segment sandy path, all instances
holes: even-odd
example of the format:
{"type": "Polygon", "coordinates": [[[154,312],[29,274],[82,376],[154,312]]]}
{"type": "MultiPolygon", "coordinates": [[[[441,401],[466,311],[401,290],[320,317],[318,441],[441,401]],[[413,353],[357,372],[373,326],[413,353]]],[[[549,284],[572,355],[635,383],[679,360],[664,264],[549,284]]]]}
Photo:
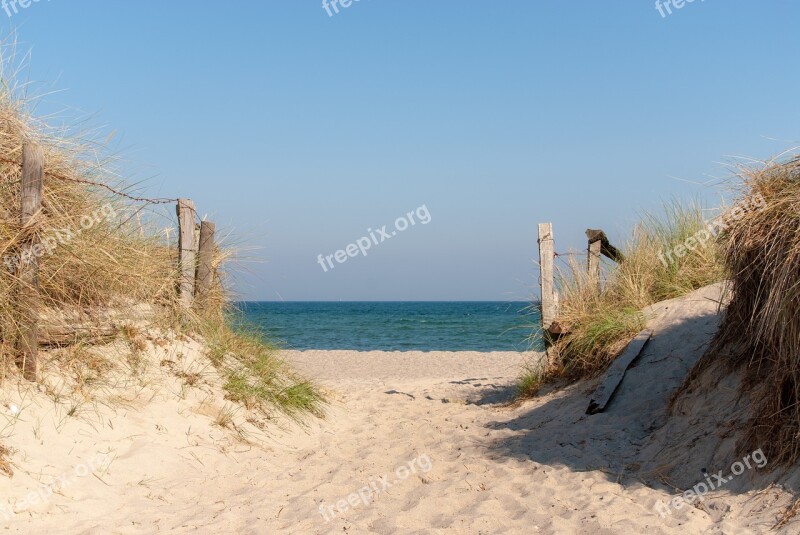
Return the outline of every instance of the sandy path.
{"type": "MultiPolygon", "coordinates": [[[[273,420],[264,436],[251,426],[245,443],[211,423],[226,403],[211,386],[187,391],[166,374],[163,387],[143,390],[123,408],[97,407],[97,414],[65,421],[40,394],[26,394],[23,413],[3,442],[16,448],[17,475],[11,480],[0,480],[0,493],[12,504],[53,476],[69,471],[82,460],[99,452],[109,453],[110,465],[59,489],[48,500],[0,521],[5,532],[118,534],[159,533],[321,534],[325,533],[382,534],[530,534],[753,533],[729,519],[716,524],[708,513],[691,507],[663,520],[653,509],[657,499],[670,499],[669,495],[615,473],[603,459],[618,455],[619,442],[570,438],[569,427],[557,423],[581,420],[587,385],[579,386],[512,408],[498,403],[508,399],[524,357],[514,353],[427,353],[287,352],[286,359],[330,390],[333,403],[326,421],[315,421],[304,432],[291,425],[280,431],[273,420]],[[560,432],[541,437],[549,425],[559,425],[560,432]]],[[[173,351],[184,356],[200,349],[191,342],[173,351]]],[[[3,403],[18,402],[22,393],[5,391],[3,403]]]]}
{"type": "MultiPolygon", "coordinates": [[[[679,529],[671,528],[652,510],[656,497],[664,494],[642,486],[623,488],[612,474],[601,471],[574,471],[564,464],[554,463],[547,465],[509,454],[503,445],[532,431],[516,424],[537,405],[547,405],[549,398],[513,409],[497,404],[508,399],[523,359],[520,354],[304,352],[286,355],[300,369],[342,392],[335,418],[336,432],[324,433],[318,446],[303,461],[305,474],[295,473],[278,480],[291,489],[280,517],[269,522],[278,532],[297,533],[467,533],[471,534],[520,533],[590,533],[594,535],[628,533],[686,533],[686,523],[679,529]],[[340,513],[335,504],[382,475],[396,484],[370,501],[353,500],[356,505],[340,513]],[[400,481],[396,470],[421,455],[431,460],[417,474],[400,481]],[[324,518],[318,504],[334,505],[335,518],[328,507],[324,518]]],[[[567,464],[579,445],[561,444],[550,456],[566,455],[567,464]]],[[[700,515],[690,515],[690,521],[699,531],[711,528],[711,522],[700,515]]]]}

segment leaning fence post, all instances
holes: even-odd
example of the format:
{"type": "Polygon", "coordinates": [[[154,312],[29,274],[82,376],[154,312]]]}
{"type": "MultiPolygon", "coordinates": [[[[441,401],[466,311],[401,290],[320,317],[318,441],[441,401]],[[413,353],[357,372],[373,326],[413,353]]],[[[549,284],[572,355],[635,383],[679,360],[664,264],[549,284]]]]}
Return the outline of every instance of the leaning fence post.
{"type": "Polygon", "coordinates": [[[602,230],[594,229],[587,229],[586,234],[590,242],[599,241],[601,245],[600,250],[601,254],[618,263],[624,262],[625,258],[623,253],[611,244],[606,234],[602,230]]]}
{"type": "Polygon", "coordinates": [[[180,274],[179,289],[180,302],[184,308],[190,308],[193,302],[196,266],[195,233],[195,207],[193,201],[186,199],[178,199],[177,208],[178,225],[179,269],[180,274]]]}
{"type": "Polygon", "coordinates": [[[44,150],[37,144],[30,142],[23,146],[21,192],[21,225],[25,237],[19,250],[18,271],[19,290],[17,294],[17,308],[20,319],[19,334],[16,340],[17,363],[22,368],[24,378],[33,381],[37,380],[38,364],[38,317],[40,305],[39,284],[39,267],[38,258],[43,251],[35,227],[40,215],[43,193],[44,167],[44,150]]]}
{"type": "Polygon", "coordinates": [[[203,306],[212,286],[213,278],[213,270],[212,265],[215,248],[215,223],[208,221],[202,221],[200,226],[197,276],[196,277],[196,300],[199,305],[203,306]]]}

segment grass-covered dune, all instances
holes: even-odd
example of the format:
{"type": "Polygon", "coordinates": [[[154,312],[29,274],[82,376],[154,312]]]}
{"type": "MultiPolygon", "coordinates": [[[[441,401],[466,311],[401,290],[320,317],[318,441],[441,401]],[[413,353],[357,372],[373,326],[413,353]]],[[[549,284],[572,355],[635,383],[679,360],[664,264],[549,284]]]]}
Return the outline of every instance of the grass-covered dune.
{"type": "MultiPolygon", "coordinates": [[[[31,115],[12,80],[4,80],[0,92],[0,300],[0,350],[2,354],[2,381],[23,381],[15,364],[21,312],[15,298],[23,283],[17,275],[22,242],[34,232],[43,246],[39,260],[39,281],[43,324],[55,317],[79,319],[86,324],[105,322],[104,336],[111,321],[111,337],[130,338],[129,333],[152,329],[195,338],[206,344],[208,361],[221,377],[229,399],[256,410],[281,412],[299,420],[308,414],[321,414],[323,401],[316,387],[296,374],[278,358],[276,350],[260,338],[231,327],[231,300],[226,290],[224,261],[230,258],[230,252],[221,247],[215,254],[215,285],[202,310],[184,310],[178,302],[177,236],[173,202],[168,199],[145,199],[146,191],[130,189],[116,172],[114,159],[106,157],[103,145],[53,129],[31,115]],[[22,229],[20,211],[20,184],[23,147],[32,141],[44,148],[45,158],[44,194],[41,212],[37,214],[33,225],[22,229]]],[[[59,363],[92,359],[86,345],[109,341],[93,339],[91,328],[77,329],[72,334],[48,341],[45,327],[42,343],[56,341],[60,351],[73,351],[73,358],[49,358],[48,351],[41,357],[45,371],[59,373],[59,363]]],[[[179,192],[183,196],[190,197],[192,192],[179,192]]]]}
{"type": "MultiPolygon", "coordinates": [[[[587,275],[585,256],[571,255],[556,273],[559,301],[558,321],[566,333],[553,342],[547,367],[535,366],[525,372],[519,383],[519,392],[522,397],[534,395],[544,383],[557,379],[574,380],[595,375],[605,369],[630,340],[645,327],[646,319],[642,310],[652,304],[684,295],[723,279],[725,271],[720,261],[715,238],[727,218],[726,213],[712,219],[698,202],[687,205],[674,201],[666,205],[663,214],[646,216],[634,229],[631,237],[623,248],[624,262],[605,267],[602,285],[587,275]]],[[[547,335],[537,330],[533,338],[547,335]]]]}
{"type": "MultiPolygon", "coordinates": [[[[583,256],[572,255],[556,274],[559,297],[558,321],[566,333],[553,341],[547,366],[533,366],[522,375],[518,391],[522,397],[534,395],[544,383],[557,379],[574,380],[593,376],[602,371],[646,324],[645,308],[656,303],[681,296],[713,283],[731,279],[736,295],[728,310],[726,322],[718,336],[717,353],[725,346],[736,346],[734,362],[754,364],[755,375],[773,372],[787,374],[781,381],[774,377],[770,384],[773,391],[786,392],[786,399],[773,399],[763,414],[779,414],[786,419],[788,406],[800,432],[800,410],[792,400],[800,397],[800,387],[795,391],[796,358],[800,353],[800,327],[794,323],[800,304],[798,300],[800,211],[799,159],[786,162],[770,161],[757,166],[735,167],[734,198],[722,208],[709,211],[697,203],[684,204],[676,201],[666,204],[662,213],[645,215],[623,247],[624,261],[605,266],[602,286],[589,277],[583,256]]],[[[534,339],[548,335],[537,330],[534,339]]]]}
{"type": "Polygon", "coordinates": [[[697,366],[687,382],[687,388],[713,363],[722,363],[744,375],[743,387],[753,401],[753,414],[746,426],[741,449],[760,447],[775,461],[790,464],[800,460],[800,158],[794,158],[788,161],[770,161],[761,166],[742,170],[742,197],[760,199],[759,209],[748,211],[732,222],[720,236],[719,245],[726,270],[729,274],[732,299],[724,314],[721,326],[709,350],[697,366]]]}
{"type": "Polygon", "coordinates": [[[791,464],[800,460],[800,158],[794,157],[736,167],[735,199],[711,218],[700,206],[670,203],[661,216],[645,216],[624,248],[624,261],[607,267],[602,286],[589,278],[582,257],[573,256],[558,274],[559,307],[558,320],[566,333],[553,341],[547,366],[534,365],[522,375],[518,387],[520,397],[535,395],[543,384],[557,380],[573,381],[594,376],[605,370],[632,338],[647,324],[644,308],[717,282],[726,281],[730,303],[722,303],[722,323],[707,351],[674,399],[692,388],[717,363],[742,376],[742,389],[753,402],[753,413],[743,430],[740,451],[752,451],[759,448],[778,463],[791,464]]]}

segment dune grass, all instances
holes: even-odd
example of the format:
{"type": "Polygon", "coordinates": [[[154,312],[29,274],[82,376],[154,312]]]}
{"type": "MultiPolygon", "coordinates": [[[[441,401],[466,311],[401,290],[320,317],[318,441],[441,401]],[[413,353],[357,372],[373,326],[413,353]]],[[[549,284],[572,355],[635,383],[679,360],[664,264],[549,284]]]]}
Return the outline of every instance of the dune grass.
{"type": "Polygon", "coordinates": [[[744,430],[744,438],[738,445],[740,451],[752,451],[761,447],[772,463],[790,465],[800,460],[800,190],[800,156],[785,160],[775,159],[758,164],[740,167],[737,174],[742,178],[741,199],[758,199],[758,209],[745,211],[721,235],[721,246],[725,264],[730,273],[732,299],[724,314],[720,328],[710,348],[691,373],[684,388],[690,387],[712,363],[723,362],[731,369],[743,370],[742,389],[752,402],[753,413],[744,430]]]}
{"type": "MultiPolygon", "coordinates": [[[[552,344],[550,361],[545,365],[531,366],[524,371],[518,383],[519,397],[529,397],[536,394],[543,384],[558,379],[574,380],[595,375],[604,369],[639,331],[644,328],[647,319],[641,309],[660,301],[680,296],[707,285],[724,279],[725,271],[720,261],[718,247],[711,239],[680,256],[671,252],[708,228],[706,220],[707,213],[699,203],[682,204],[675,201],[666,204],[661,215],[646,214],[623,249],[625,260],[618,265],[605,266],[602,288],[588,276],[585,255],[569,255],[566,265],[558,266],[556,281],[560,298],[558,320],[567,332],[552,344]]],[[[546,335],[538,329],[532,336],[534,340],[546,335]]]]}
{"type": "Polygon", "coordinates": [[[300,423],[307,413],[321,417],[324,413],[325,400],[314,384],[296,375],[278,355],[278,350],[258,333],[239,326],[233,329],[230,322],[205,324],[200,330],[209,347],[209,354],[211,361],[222,374],[225,381],[224,387],[229,400],[242,404],[249,409],[259,409],[263,411],[277,410],[300,423]]]}

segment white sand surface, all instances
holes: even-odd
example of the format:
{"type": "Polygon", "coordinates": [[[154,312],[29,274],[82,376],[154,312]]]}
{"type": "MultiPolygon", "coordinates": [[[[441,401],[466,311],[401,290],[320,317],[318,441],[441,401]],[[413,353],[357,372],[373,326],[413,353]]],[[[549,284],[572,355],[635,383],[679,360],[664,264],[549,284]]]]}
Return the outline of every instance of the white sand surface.
{"type": "MultiPolygon", "coordinates": [[[[302,428],[279,418],[260,422],[224,399],[213,371],[203,364],[201,345],[193,340],[149,347],[154,364],[146,379],[116,388],[107,402],[92,401],[78,407],[54,401],[52,393],[6,387],[1,393],[6,425],[0,442],[13,449],[14,478],[0,477],[0,494],[7,513],[0,515],[0,529],[8,533],[137,534],[141,533],[294,534],[624,534],[765,533],[788,501],[787,493],[746,483],[747,473],[736,486],[711,493],[701,504],[674,509],[663,518],[653,508],[659,500],[670,501],[678,492],[667,488],[676,459],[687,466],[680,489],[692,485],[694,465],[679,458],[675,444],[693,423],[672,426],[669,438],[654,438],[653,430],[664,428],[666,402],[702,349],[717,320],[712,294],[700,294],[653,310],[655,338],[629,372],[621,390],[604,415],[584,415],[595,380],[575,385],[516,406],[506,406],[524,360],[534,356],[514,353],[402,353],[331,351],[287,352],[284,357],[326,389],[331,401],[327,417],[302,428]],[[189,388],[176,375],[175,370],[200,373],[204,380],[189,388]],[[230,408],[239,433],[214,424],[230,408]],[[670,445],[671,457],[659,458],[659,442],[670,445]],[[28,500],[27,493],[39,489],[44,499],[28,500]],[[13,416],[8,407],[13,404],[22,410],[13,416]]],[[[782,531],[797,534],[795,523],[782,531]]]]}

